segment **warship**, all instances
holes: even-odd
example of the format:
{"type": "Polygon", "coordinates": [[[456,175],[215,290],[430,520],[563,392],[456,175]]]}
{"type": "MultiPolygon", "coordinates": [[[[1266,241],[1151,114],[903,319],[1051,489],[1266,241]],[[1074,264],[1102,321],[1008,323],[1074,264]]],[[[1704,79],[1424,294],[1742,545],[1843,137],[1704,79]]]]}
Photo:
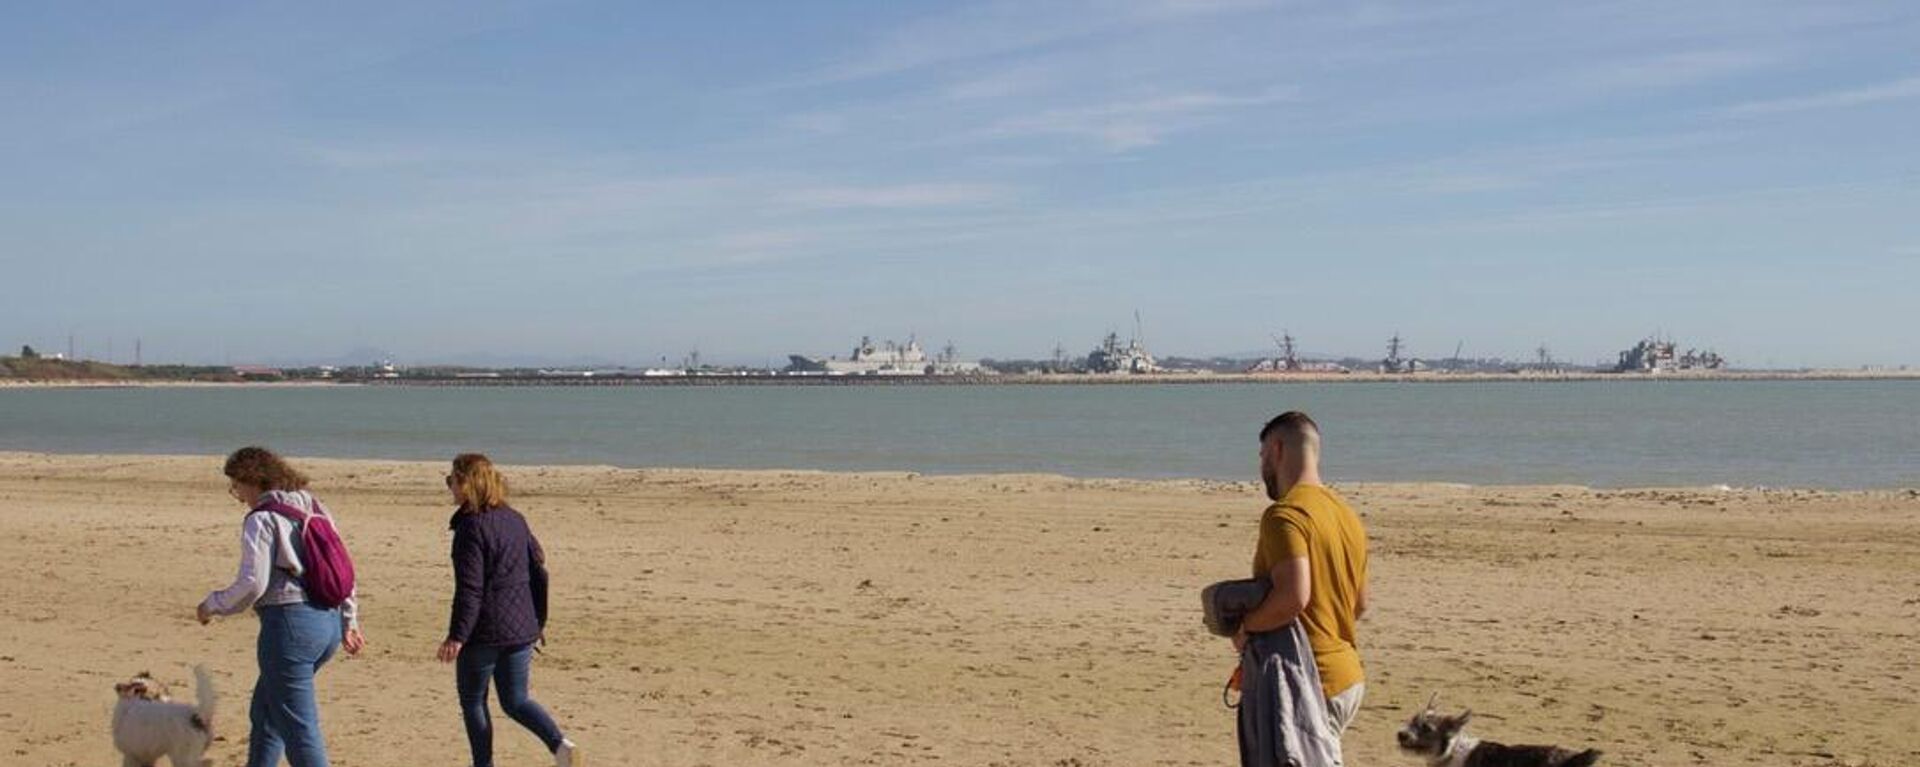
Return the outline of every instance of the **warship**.
{"type": "Polygon", "coordinates": [[[1137,310],[1134,317],[1135,327],[1133,336],[1123,346],[1117,332],[1109,332],[1095,349],[1088,354],[1085,366],[1087,372],[1098,374],[1142,374],[1163,372],[1154,357],[1146,349],[1141,330],[1142,325],[1140,315],[1137,310]]]}
{"type": "Polygon", "coordinates": [[[1401,356],[1404,348],[1402,338],[1397,333],[1388,341],[1388,354],[1379,364],[1379,372],[1383,374],[1408,374],[1422,371],[1427,368],[1426,363],[1418,359],[1408,358],[1401,356]]]}
{"type": "Polygon", "coordinates": [[[1253,374],[1270,373],[1351,373],[1350,369],[1337,363],[1326,361],[1314,361],[1302,359],[1296,350],[1296,338],[1284,330],[1281,335],[1274,336],[1274,340],[1279,352],[1279,356],[1266,358],[1244,368],[1242,372],[1253,374]]]}
{"type": "Polygon", "coordinates": [[[1725,365],[1725,359],[1711,350],[1688,349],[1683,353],[1678,351],[1678,344],[1670,340],[1661,340],[1655,336],[1640,341],[1633,347],[1620,353],[1614,372],[1654,374],[1679,371],[1700,370],[1721,370],[1725,365]]]}
{"type": "Polygon", "coordinates": [[[1103,340],[1087,357],[1086,365],[1088,372],[1106,374],[1137,374],[1157,372],[1161,370],[1155,359],[1145,348],[1138,338],[1131,339],[1123,346],[1117,333],[1110,332],[1103,340]]]}
{"type": "Polygon", "coordinates": [[[942,375],[966,375],[981,374],[984,368],[976,361],[958,360],[953,344],[949,343],[938,356],[930,357],[913,336],[904,345],[888,340],[876,344],[869,336],[863,336],[846,360],[835,357],[821,358],[798,355],[789,355],[790,363],[784,372],[791,374],[901,376],[942,375]]]}

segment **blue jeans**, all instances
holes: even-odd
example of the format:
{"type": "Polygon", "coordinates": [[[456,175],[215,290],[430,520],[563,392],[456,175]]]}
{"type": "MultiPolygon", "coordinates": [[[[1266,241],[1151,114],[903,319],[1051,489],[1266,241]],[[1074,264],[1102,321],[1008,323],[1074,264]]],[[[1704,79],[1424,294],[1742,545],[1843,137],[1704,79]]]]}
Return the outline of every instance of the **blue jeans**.
{"type": "Polygon", "coordinates": [[[343,637],[340,612],[304,604],[258,607],[260,630],[257,646],[259,677],[254,688],[250,713],[251,727],[247,767],[277,767],[283,755],[293,767],[328,767],[329,763],[322,737],[314,685],[314,674],[330,659],[343,637]]]}
{"type": "Polygon", "coordinates": [[[473,767],[493,767],[492,750],[492,729],[488,703],[489,679],[498,690],[501,708],[509,717],[535,734],[551,752],[562,744],[563,735],[551,717],[528,693],[533,644],[509,647],[486,647],[466,646],[461,649],[456,666],[458,693],[470,746],[473,767]]]}

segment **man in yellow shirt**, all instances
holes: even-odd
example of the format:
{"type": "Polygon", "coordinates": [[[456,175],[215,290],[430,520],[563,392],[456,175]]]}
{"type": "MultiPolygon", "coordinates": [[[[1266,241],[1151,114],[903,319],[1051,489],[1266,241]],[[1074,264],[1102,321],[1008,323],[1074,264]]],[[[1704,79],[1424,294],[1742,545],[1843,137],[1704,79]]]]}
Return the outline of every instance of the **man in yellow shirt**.
{"type": "Polygon", "coordinates": [[[1274,587],[1265,600],[1245,617],[1240,634],[1233,639],[1237,649],[1245,646],[1247,634],[1279,630],[1298,618],[1308,638],[1328,703],[1329,720],[1343,732],[1358,710],[1365,690],[1363,669],[1357,649],[1355,624],[1367,607],[1367,548],[1365,530],[1358,516],[1338,494],[1324,486],[1319,471],[1320,433],[1316,423],[1304,413],[1292,410],[1269,421],[1261,432],[1260,464],[1267,495],[1272,502],[1263,515],[1254,561],[1254,577],[1270,577],[1274,587]]]}

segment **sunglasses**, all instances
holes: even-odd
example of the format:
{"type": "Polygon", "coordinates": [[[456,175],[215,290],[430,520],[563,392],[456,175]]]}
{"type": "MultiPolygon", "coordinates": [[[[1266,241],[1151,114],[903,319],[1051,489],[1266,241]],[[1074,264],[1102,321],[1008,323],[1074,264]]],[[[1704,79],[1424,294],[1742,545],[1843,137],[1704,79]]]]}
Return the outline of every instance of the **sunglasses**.
{"type": "Polygon", "coordinates": [[[450,488],[454,487],[456,483],[455,475],[449,474],[444,477],[445,485],[450,488]]]}

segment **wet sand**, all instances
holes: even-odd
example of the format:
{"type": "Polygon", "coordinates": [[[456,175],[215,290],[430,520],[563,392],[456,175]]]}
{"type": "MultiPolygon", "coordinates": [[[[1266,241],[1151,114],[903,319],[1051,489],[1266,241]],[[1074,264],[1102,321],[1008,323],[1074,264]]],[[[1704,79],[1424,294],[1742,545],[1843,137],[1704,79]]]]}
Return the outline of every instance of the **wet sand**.
{"type": "MultiPolygon", "coordinates": [[[[534,691],[598,765],[1220,765],[1234,762],[1232,714],[1218,703],[1232,651],[1199,626],[1196,590],[1246,570],[1263,501],[1253,484],[1073,480],[1048,476],[919,477],[911,475],[508,467],[517,500],[549,550],[556,587],[549,646],[535,664],[534,691]]],[[[1342,486],[1368,522],[1374,553],[1373,611],[1361,625],[1370,695],[1346,741],[1351,765],[1415,764],[1392,748],[1392,730],[1430,693],[1474,710],[1482,737],[1600,747],[1619,765],[1920,765],[1920,492],[1644,490],[1430,485],[1342,486]]],[[[198,598],[232,578],[240,510],[225,494],[217,457],[0,455],[0,675],[10,704],[0,708],[0,764],[114,765],[108,729],[113,682],[144,669],[185,689],[191,663],[208,663],[222,687],[215,763],[242,764],[255,623],[244,615],[202,628],[191,619],[198,598]]],[[[337,516],[360,565],[369,652],[327,667],[319,681],[333,763],[346,767],[466,763],[451,670],[431,658],[444,632],[451,579],[440,463],[300,460],[337,516]]],[[[498,717],[501,764],[549,764],[534,738],[498,717]]]]}

